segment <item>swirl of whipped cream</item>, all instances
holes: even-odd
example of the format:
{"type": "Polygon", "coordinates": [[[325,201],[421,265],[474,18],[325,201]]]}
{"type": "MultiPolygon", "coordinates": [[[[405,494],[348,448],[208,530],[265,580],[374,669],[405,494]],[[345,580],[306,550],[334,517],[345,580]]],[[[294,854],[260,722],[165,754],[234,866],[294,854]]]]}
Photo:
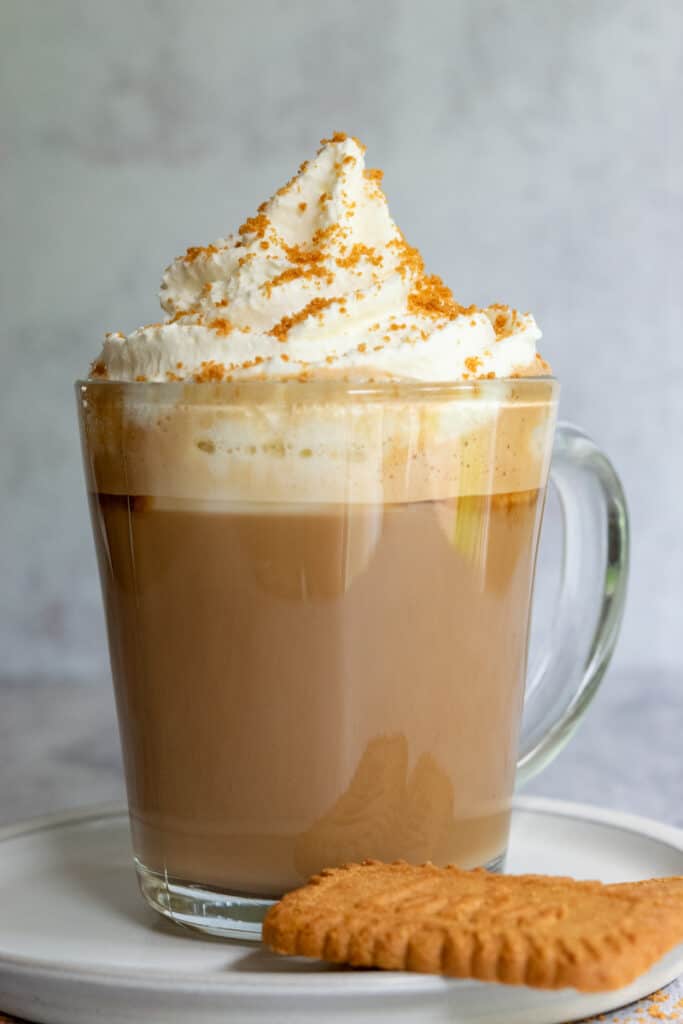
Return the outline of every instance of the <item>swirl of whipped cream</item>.
{"type": "Polygon", "coordinates": [[[316,156],[232,235],[205,247],[190,248],[166,269],[161,286],[161,304],[168,317],[165,322],[147,325],[128,334],[110,333],[90,373],[95,377],[134,381],[340,378],[353,381],[394,380],[447,381],[546,373],[548,368],[535,349],[540,334],[533,317],[500,305],[483,308],[460,306],[439,277],[426,275],[419,252],[408,245],[389,213],[379,170],[365,169],[363,145],[340,133],[323,142],[316,156]]]}

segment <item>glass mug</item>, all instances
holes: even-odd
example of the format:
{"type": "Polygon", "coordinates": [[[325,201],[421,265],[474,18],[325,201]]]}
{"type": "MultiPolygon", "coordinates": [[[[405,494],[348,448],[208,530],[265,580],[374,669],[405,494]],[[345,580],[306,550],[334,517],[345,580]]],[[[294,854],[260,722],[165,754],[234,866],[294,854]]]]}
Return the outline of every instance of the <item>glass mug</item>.
{"type": "Polygon", "coordinates": [[[103,592],[126,778],[135,864],[142,893],[152,907],[175,921],[219,935],[259,938],[261,920],[271,901],[326,866],[370,858],[500,869],[505,858],[514,783],[537,772],[564,744],[597,688],[616,641],[625,595],[628,543],[625,501],[617,476],[604,455],[578,429],[560,425],[552,452],[559,385],[550,377],[429,385],[420,383],[349,385],[339,382],[155,383],[78,382],[77,391],[87,484],[103,592]],[[562,581],[550,648],[525,687],[530,614],[537,546],[552,454],[552,475],[562,501],[565,529],[562,581]]]}

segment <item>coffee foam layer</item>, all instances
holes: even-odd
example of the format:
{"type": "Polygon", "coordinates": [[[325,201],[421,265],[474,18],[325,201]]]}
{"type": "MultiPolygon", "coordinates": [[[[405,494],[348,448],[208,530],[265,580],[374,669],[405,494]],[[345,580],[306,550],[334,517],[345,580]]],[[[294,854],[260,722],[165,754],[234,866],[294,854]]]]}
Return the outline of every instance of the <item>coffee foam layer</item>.
{"type": "Polygon", "coordinates": [[[90,486],[93,491],[194,501],[282,505],[407,502],[533,490],[545,485],[556,406],[554,381],[492,381],[460,392],[409,399],[399,386],[392,392],[314,396],[309,385],[187,385],[164,386],[169,399],[161,403],[153,385],[86,384],[82,386],[83,421],[90,466],[90,486]],[[253,398],[252,388],[271,389],[253,398]],[[224,389],[232,389],[229,401],[224,389]]]}

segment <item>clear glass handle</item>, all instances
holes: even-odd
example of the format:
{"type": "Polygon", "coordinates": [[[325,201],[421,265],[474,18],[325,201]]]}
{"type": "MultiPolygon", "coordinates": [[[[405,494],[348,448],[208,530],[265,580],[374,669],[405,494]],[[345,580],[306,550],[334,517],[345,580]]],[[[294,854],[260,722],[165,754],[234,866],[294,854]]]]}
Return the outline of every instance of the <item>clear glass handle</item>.
{"type": "Polygon", "coordinates": [[[566,743],[595,694],[605,672],[616,643],[624,607],[628,572],[629,538],[627,508],[620,480],[608,459],[585,434],[570,424],[558,424],[551,468],[551,482],[559,496],[564,525],[561,584],[548,646],[528,679],[524,709],[517,783],[522,784],[546,765],[566,743]]]}

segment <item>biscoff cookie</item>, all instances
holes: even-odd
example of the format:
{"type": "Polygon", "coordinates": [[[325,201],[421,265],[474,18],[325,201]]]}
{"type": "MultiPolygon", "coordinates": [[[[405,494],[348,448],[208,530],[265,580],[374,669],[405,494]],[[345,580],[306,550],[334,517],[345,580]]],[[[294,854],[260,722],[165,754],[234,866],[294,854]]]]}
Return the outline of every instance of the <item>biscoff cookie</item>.
{"type": "Polygon", "coordinates": [[[366,861],[325,870],[271,908],[263,924],[263,940],[273,951],[287,955],[301,955],[354,966],[423,972],[551,989],[571,987],[584,991],[614,990],[628,984],[683,939],[683,877],[607,885],[597,882],[542,875],[500,876],[481,870],[467,871],[456,868],[366,861]]]}

